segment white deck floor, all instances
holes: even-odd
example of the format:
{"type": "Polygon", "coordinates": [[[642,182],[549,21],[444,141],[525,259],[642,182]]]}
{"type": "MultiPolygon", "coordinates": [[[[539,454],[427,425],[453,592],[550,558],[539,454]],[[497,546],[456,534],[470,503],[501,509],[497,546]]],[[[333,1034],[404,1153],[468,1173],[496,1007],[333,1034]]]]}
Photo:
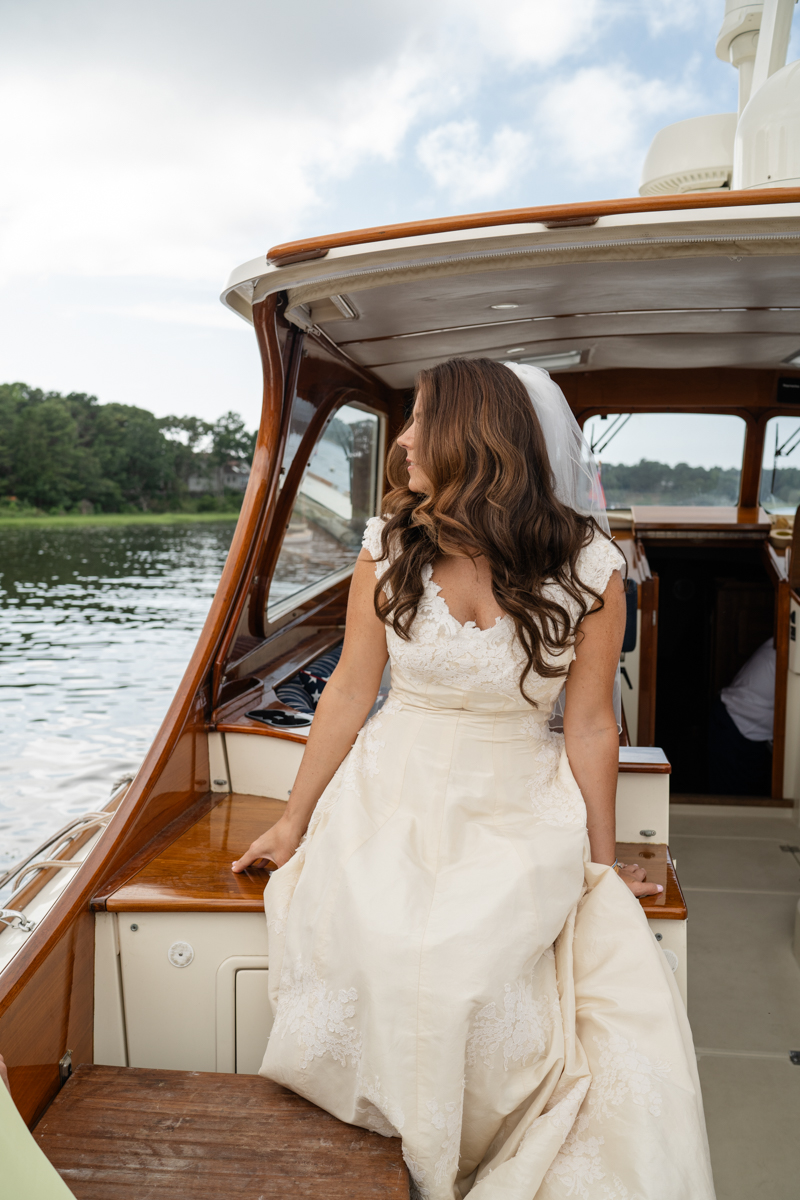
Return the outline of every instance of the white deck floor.
{"type": "Polygon", "coordinates": [[[671,805],[670,842],[689,911],[689,1014],[697,1050],[718,1200],[796,1200],[800,1193],[800,1067],[790,1064],[789,1050],[800,1050],[800,967],[791,953],[794,923],[800,891],[800,867],[791,854],[779,850],[782,844],[800,845],[800,830],[789,810],[682,805],[671,805]]]}

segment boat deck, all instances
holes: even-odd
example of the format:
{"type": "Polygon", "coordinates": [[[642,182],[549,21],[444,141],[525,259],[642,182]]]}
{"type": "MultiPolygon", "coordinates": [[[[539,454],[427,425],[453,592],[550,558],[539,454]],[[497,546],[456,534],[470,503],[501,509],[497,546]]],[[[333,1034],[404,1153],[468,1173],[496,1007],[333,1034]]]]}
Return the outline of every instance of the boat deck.
{"type": "Polygon", "coordinates": [[[324,1197],[328,1200],[408,1200],[409,1184],[398,1138],[386,1138],[340,1122],[300,1097],[258,1076],[220,1074],[83,1065],[73,1074],[34,1130],[36,1140],[79,1200],[227,1200],[238,1196],[245,1200],[295,1200],[324,1197]]]}
{"type": "Polygon", "coordinates": [[[800,1065],[792,1065],[789,1051],[800,1049],[800,967],[792,955],[794,920],[800,893],[800,864],[781,846],[800,845],[800,830],[787,809],[672,804],[670,841],[689,909],[688,1011],[697,1050],[718,1200],[796,1200],[800,1175],[800,1142],[796,1131],[800,1108],[800,1065]]]}

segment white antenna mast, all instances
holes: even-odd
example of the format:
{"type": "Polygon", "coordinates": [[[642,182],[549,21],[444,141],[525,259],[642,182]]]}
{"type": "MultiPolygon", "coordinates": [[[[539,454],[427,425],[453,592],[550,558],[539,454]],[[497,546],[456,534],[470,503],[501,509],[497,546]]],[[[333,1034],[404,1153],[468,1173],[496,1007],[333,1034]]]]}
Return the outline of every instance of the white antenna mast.
{"type": "Polygon", "coordinates": [[[785,66],[791,32],[793,13],[796,0],[764,0],[763,12],[754,65],[750,95],[754,95],[763,85],[769,77],[785,66]]]}

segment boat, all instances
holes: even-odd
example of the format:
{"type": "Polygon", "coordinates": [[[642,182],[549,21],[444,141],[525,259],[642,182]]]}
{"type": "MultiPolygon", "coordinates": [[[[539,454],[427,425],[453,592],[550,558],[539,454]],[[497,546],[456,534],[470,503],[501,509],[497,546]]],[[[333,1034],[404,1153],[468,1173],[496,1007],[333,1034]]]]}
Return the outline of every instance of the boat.
{"type": "MultiPolygon", "coordinates": [[[[283,812],[313,719],[313,687],[341,643],[350,578],[366,519],[380,511],[385,450],[404,424],[417,371],[457,355],[512,359],[548,368],[584,427],[615,438],[625,422],[668,418],[690,440],[695,416],[714,417],[722,440],[735,427],[741,450],[736,493],[727,503],[637,503],[611,512],[614,535],[627,560],[630,609],[622,667],[624,716],[617,801],[618,855],[642,862],[665,891],[641,902],[695,1020],[701,1009],[725,1026],[728,980],[795,1003],[800,988],[800,925],[791,936],[800,857],[800,520],[775,498],[775,467],[800,416],[800,62],[784,65],[794,0],[727,1],[717,52],[740,71],[740,112],[682,122],[656,135],[639,196],[385,225],[280,244],[232,271],[222,303],[253,327],[263,366],[262,412],[249,482],[221,580],[186,673],[140,769],[118,787],[106,807],[67,826],[1,882],[16,884],[0,932],[0,1050],[8,1063],[13,1099],[36,1139],[76,1196],[194,1197],[200,1171],[206,1197],[227,1195],[237,1172],[241,1196],[407,1196],[408,1184],[397,1141],[349,1128],[255,1076],[269,1032],[268,958],[262,896],[267,872],[230,873],[230,862],[283,812]],[[710,702],[767,635],[776,645],[774,744],[769,794],[744,799],[709,794],[697,781],[710,702]],[[778,925],[744,929],[747,896],[782,896],[778,925]],[[757,945],[774,947],[776,978],[757,945]],[[701,863],[711,863],[713,880],[704,887],[701,863]],[[694,906],[706,913],[695,934],[694,906]],[[693,885],[679,882],[682,862],[693,885]]],[[[800,1080],[800,1045],[783,1044],[776,1048],[698,1045],[717,1073],[709,1114],[715,1170],[729,1171],[727,1198],[754,1195],[753,1169],[765,1175],[765,1195],[787,1197],[795,1166],[760,1161],[800,1080]],[[748,1096],[744,1129],[724,1109],[732,1088],[748,1096]],[[755,1153],[750,1120],[770,1126],[755,1153]],[[757,1164],[740,1170],[737,1145],[757,1164]]]]}

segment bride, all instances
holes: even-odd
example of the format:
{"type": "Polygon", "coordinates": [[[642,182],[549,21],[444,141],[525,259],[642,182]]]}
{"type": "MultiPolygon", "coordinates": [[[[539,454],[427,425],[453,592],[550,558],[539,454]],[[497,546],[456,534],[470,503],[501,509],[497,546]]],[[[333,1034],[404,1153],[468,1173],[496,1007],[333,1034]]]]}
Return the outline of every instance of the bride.
{"type": "Polygon", "coordinates": [[[672,975],[636,898],[659,891],[639,870],[615,862],[615,796],[619,745],[613,693],[624,627],[623,558],[610,538],[595,466],[563,395],[545,372],[517,364],[457,358],[420,373],[412,417],[390,451],[385,517],[370,520],[353,578],[342,657],[320,700],[304,757],[284,816],[233,865],[235,872],[264,859],[277,865],[266,892],[273,1026],[261,1072],[349,1123],[401,1139],[415,1195],[432,1200],[545,1200],[712,1200],[714,1194],[691,1033],[672,975]],[[389,656],[393,687],[383,707],[365,724],[389,656]],[[554,709],[563,710],[563,735],[552,730],[554,709]]]}

